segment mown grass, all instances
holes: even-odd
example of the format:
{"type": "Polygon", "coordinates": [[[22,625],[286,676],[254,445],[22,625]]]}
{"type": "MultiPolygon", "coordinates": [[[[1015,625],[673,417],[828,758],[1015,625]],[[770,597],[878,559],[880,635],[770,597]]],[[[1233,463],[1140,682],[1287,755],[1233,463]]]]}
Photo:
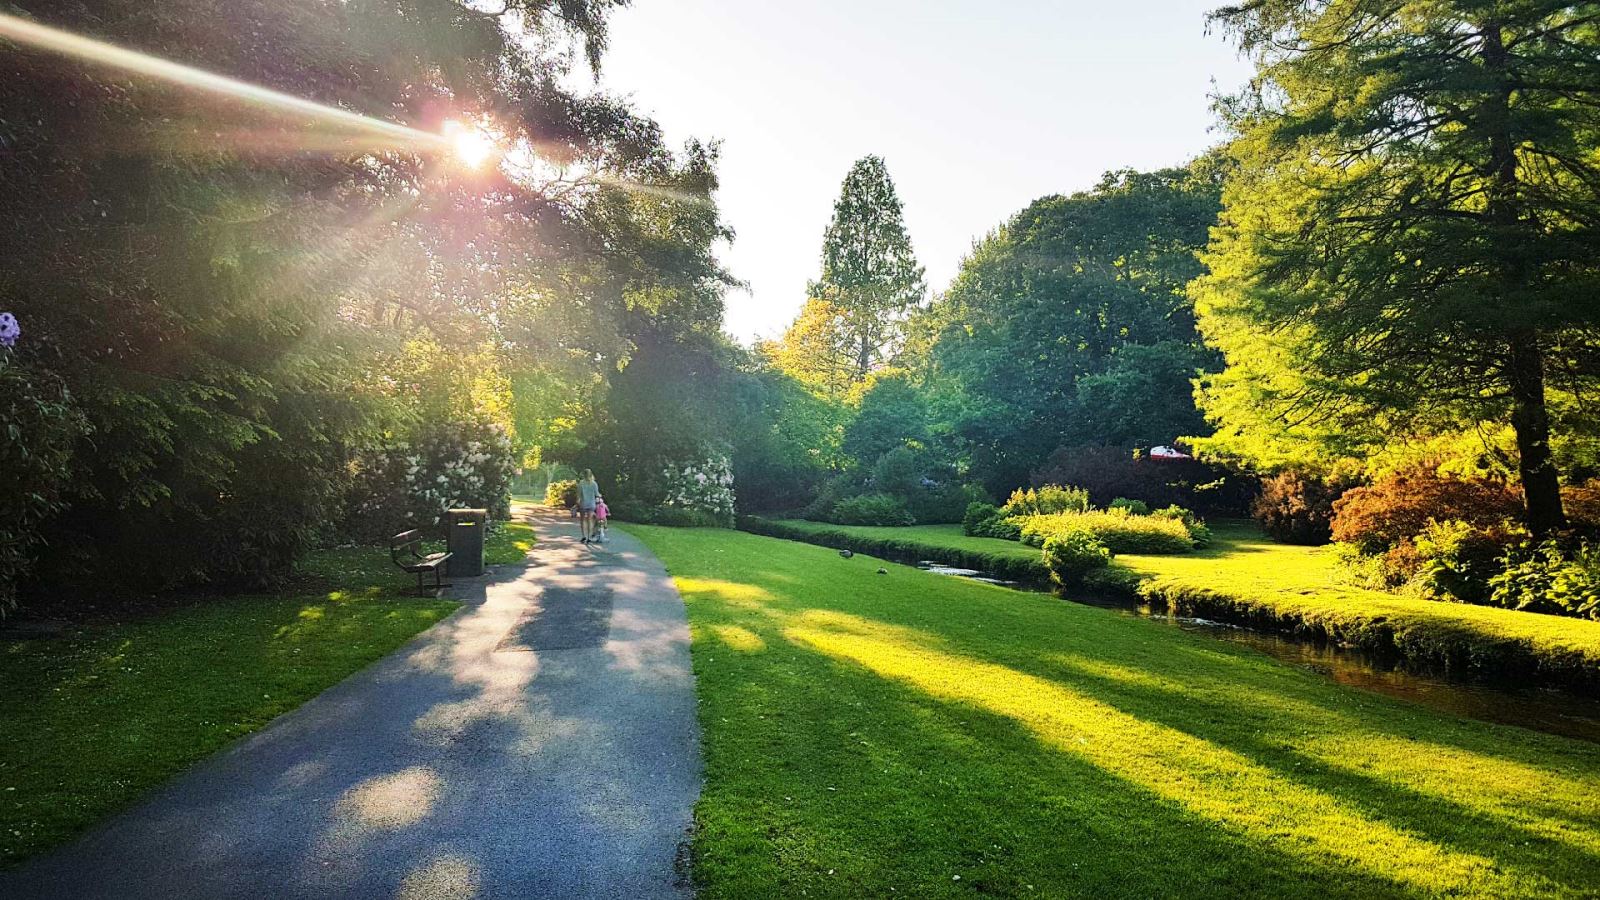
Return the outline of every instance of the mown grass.
{"type": "Polygon", "coordinates": [[[740,530],[876,555],[901,562],[933,561],[949,565],[982,570],[1012,580],[1042,584],[1049,583],[1050,573],[1043,563],[1041,550],[1014,541],[965,535],[961,525],[883,526],[857,526],[837,525],[800,520],[769,520],[743,517],[740,521],[740,530]]]}
{"type": "Polygon", "coordinates": [[[1307,635],[1398,658],[1416,667],[1468,678],[1557,685],[1593,693],[1600,692],[1600,622],[1488,607],[1425,600],[1358,588],[1342,582],[1337,562],[1327,549],[1274,544],[1250,524],[1217,526],[1211,547],[1189,556],[1121,555],[1112,567],[1139,580],[1137,591],[1147,598],[1178,612],[1307,635]]]}
{"type": "Polygon", "coordinates": [[[1346,688],[1246,649],[1056,599],[893,567],[882,577],[873,558],[842,559],[829,549],[738,533],[629,526],[665,560],[688,604],[707,769],[694,840],[694,869],[703,897],[1079,896],[1232,897],[1590,896],[1600,880],[1600,746],[1450,716],[1346,688]]]}
{"type": "MultiPolygon", "coordinates": [[[[1354,587],[1341,580],[1337,562],[1326,549],[1272,543],[1251,522],[1215,523],[1209,546],[1186,555],[1117,555],[1110,569],[1097,578],[1092,589],[1140,596],[1177,612],[1356,647],[1422,669],[1469,679],[1555,686],[1600,694],[1600,622],[1494,608],[1428,601],[1354,587]]],[[[1049,577],[1035,549],[1004,540],[963,536],[958,525],[867,528],[788,520],[773,522],[745,519],[741,527],[777,536],[877,554],[902,561],[916,557],[992,571],[1015,580],[1047,584],[1049,577]]]]}
{"type": "MultiPolygon", "coordinates": [[[[307,579],[285,594],[197,599],[178,608],[123,623],[87,625],[60,637],[0,642],[0,867],[9,866],[63,841],[240,736],[253,731],[391,651],[456,608],[455,601],[411,596],[416,579],[393,566],[384,548],[356,547],[317,552],[300,567],[307,579]]],[[[520,561],[533,544],[532,528],[513,522],[488,538],[485,560],[493,565],[520,561]]]]}

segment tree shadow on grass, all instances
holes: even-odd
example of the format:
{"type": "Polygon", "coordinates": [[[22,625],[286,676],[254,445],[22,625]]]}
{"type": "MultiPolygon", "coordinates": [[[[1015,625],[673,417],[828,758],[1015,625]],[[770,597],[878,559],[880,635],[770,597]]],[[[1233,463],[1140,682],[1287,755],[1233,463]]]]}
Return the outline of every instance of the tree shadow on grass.
{"type": "MultiPolygon", "coordinates": [[[[1071,670],[1044,659],[1051,653],[1076,652],[1084,659],[1132,668],[1158,681],[1189,677],[1221,684],[1254,665],[1220,667],[1213,653],[1124,621],[1116,626],[1034,608],[1019,622],[975,592],[973,607],[891,596],[863,585],[810,593],[804,606],[759,586],[787,587],[795,574],[775,565],[718,582],[694,579],[684,584],[694,615],[704,715],[758,716],[739,725],[757,736],[774,730],[754,709],[802,722],[804,731],[746,751],[741,760],[779,757],[794,767],[834,756],[867,728],[899,733],[893,753],[916,778],[895,779],[896,766],[834,758],[831,770],[871,780],[872,810],[903,809],[890,801],[897,789],[915,798],[962,788],[939,804],[1013,839],[1010,871],[1044,870],[1034,877],[1091,876],[1096,893],[1329,894],[1344,889],[1366,896],[1505,888],[1577,891],[1597,870],[1591,854],[1548,837],[1516,849],[1494,842],[1529,830],[1509,819],[1394,779],[1410,775],[1404,762],[1386,777],[1352,772],[1282,741],[1314,729],[1346,730],[1358,742],[1369,732],[1405,737],[1413,721],[1422,721],[1424,738],[1483,744],[1486,751],[1504,751],[1505,731],[1413,710],[1404,726],[1394,720],[1400,705],[1376,699],[1364,715],[1332,707],[1351,693],[1263,660],[1265,676],[1246,677],[1225,700],[1071,670]],[[1268,716],[1242,716],[1241,709],[1258,693],[1282,695],[1268,716]],[[712,625],[734,626],[757,640],[722,646],[712,625]],[[1065,707],[1093,707],[1111,723],[1061,719],[1065,707]],[[1044,798],[1071,797],[1065,821],[1043,814],[1044,798]],[[1036,627],[1084,626],[1090,633],[1041,636],[1036,627]],[[1041,848],[1048,839],[1073,849],[1060,858],[1041,848]],[[1150,761],[1171,753],[1165,765],[1131,766],[1127,759],[1150,761]],[[1084,727],[1088,750],[1071,744],[1076,727],[1084,727]],[[1535,871],[1555,852],[1553,872],[1535,871]],[[724,672],[714,657],[734,659],[724,672]],[[1082,876],[1083,857],[1097,868],[1082,876]],[[1044,647],[1016,646],[1025,637],[1044,647]]],[[[1587,752],[1559,739],[1540,739],[1527,755],[1539,772],[1560,778],[1560,760],[1581,764],[1587,752]]],[[[937,844],[952,826],[948,817],[902,810],[896,828],[937,844]]],[[[1551,827],[1582,829],[1589,818],[1573,808],[1556,807],[1551,827]]],[[[827,833],[846,843],[860,828],[843,820],[827,833]]],[[[755,771],[745,786],[754,792],[774,791],[755,771]]],[[[1086,883],[1062,881],[1057,889],[1078,894],[1086,883]]],[[[1514,799],[1537,803],[1537,794],[1524,790],[1514,799]]],[[[935,861],[949,862],[949,842],[935,861]]]]}
{"type": "Polygon", "coordinates": [[[747,610],[736,610],[739,626],[761,638],[764,648],[752,651],[721,643],[712,627],[697,635],[703,718],[706,723],[707,788],[698,808],[700,864],[708,896],[888,896],[957,896],[977,892],[1000,896],[1098,896],[1203,897],[1275,896],[1360,897],[1409,896],[1421,893],[1379,874],[1331,866],[1285,845],[1262,840],[1189,809],[1182,802],[1044,741],[1015,718],[970,704],[939,698],[856,664],[789,641],[781,624],[752,624],[747,610]]]}
{"type": "MultiPolygon", "coordinates": [[[[469,895],[482,888],[507,896],[679,896],[672,882],[672,863],[699,777],[687,763],[694,745],[693,714],[681,653],[669,626],[640,615],[612,628],[611,639],[634,638],[640,653],[626,660],[612,644],[556,653],[494,652],[524,610],[533,577],[520,570],[458,585],[467,609],[356,678],[338,684],[268,728],[216,755],[69,846],[0,877],[0,895],[45,898],[164,898],[173,896],[392,897],[469,895]],[[676,646],[680,652],[665,664],[647,665],[676,646]]],[[[575,585],[632,574],[580,572],[567,564],[537,575],[575,585]]],[[[670,588],[656,575],[651,598],[670,597],[670,588]]],[[[308,628],[328,622],[311,615],[308,628]]]]}
{"type": "MultiPolygon", "coordinates": [[[[1279,715],[1271,728],[1252,733],[1217,725],[1237,713],[1237,706],[1216,698],[1183,693],[1079,669],[1064,680],[1131,715],[1201,738],[1238,753],[1289,780],[1338,797],[1374,820],[1381,820],[1440,845],[1495,860],[1497,866],[1521,871],[1528,878],[1548,879],[1558,889],[1579,894],[1600,877],[1600,805],[1593,803],[1594,790],[1543,769],[1512,775],[1533,780],[1509,787],[1477,780],[1472,796],[1485,804],[1480,807],[1440,792],[1441,782],[1482,774],[1486,767],[1469,760],[1434,760],[1432,753],[1450,754],[1451,749],[1430,742],[1426,725],[1405,748],[1411,755],[1347,760],[1312,751],[1316,745],[1298,746],[1295,741],[1329,726],[1329,719],[1279,715]],[[1402,784],[1396,777],[1416,773],[1434,781],[1434,790],[1402,784]],[[1551,791],[1560,791],[1565,804],[1548,800],[1551,791]]],[[[1339,717],[1359,729],[1355,717],[1339,717]]]]}

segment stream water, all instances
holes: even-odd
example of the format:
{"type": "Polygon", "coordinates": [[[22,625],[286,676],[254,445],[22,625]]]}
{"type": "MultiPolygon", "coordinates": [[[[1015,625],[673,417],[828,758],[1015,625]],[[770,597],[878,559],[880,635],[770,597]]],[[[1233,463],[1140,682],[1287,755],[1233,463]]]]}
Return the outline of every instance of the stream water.
{"type": "MultiPolygon", "coordinates": [[[[1521,689],[1457,681],[1434,675],[1408,671],[1393,661],[1377,658],[1357,650],[1200,619],[1174,616],[1143,604],[1108,598],[1067,596],[1068,601],[1102,608],[1119,615],[1143,618],[1178,629],[1253,648],[1287,664],[1309,670],[1340,684],[1393,697],[1456,715],[1600,743],[1600,700],[1555,690],[1521,689]]],[[[1024,590],[1028,587],[999,579],[979,571],[923,562],[917,567],[926,571],[1024,590]]]]}

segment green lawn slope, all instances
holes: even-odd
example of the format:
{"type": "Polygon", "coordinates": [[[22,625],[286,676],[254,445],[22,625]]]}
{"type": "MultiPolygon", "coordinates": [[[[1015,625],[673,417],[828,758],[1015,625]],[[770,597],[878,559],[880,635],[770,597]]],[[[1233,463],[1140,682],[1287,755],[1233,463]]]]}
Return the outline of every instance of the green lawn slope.
{"type": "MultiPolygon", "coordinates": [[[[1428,601],[1353,587],[1340,581],[1336,562],[1326,549],[1273,543],[1250,523],[1214,524],[1212,544],[1202,550],[1182,555],[1119,555],[1091,590],[1135,594],[1179,614],[1197,616],[1352,646],[1426,670],[1463,678],[1556,686],[1591,694],[1600,693],[1600,622],[1477,606],[1428,601]]],[[[739,524],[747,531],[874,554],[902,562],[925,559],[994,572],[1012,580],[1036,584],[1049,582],[1038,550],[1010,541],[964,536],[959,526],[858,527],[789,520],[745,519],[739,524]]]]}
{"type": "Polygon", "coordinates": [[[1041,550],[1013,541],[965,535],[961,525],[930,525],[894,527],[836,525],[795,519],[778,520],[744,517],[739,520],[739,528],[744,531],[870,554],[898,562],[913,563],[926,560],[959,567],[981,570],[1008,580],[1040,585],[1050,584],[1050,573],[1043,563],[1041,550]]]}
{"type": "Polygon", "coordinates": [[[664,559],[688,605],[707,769],[692,850],[701,897],[1255,897],[1590,896],[1600,877],[1600,752],[1596,745],[1454,717],[1340,686],[1252,651],[1091,607],[898,567],[880,576],[874,558],[843,559],[828,549],[733,532],[628,526],[664,559]]]}

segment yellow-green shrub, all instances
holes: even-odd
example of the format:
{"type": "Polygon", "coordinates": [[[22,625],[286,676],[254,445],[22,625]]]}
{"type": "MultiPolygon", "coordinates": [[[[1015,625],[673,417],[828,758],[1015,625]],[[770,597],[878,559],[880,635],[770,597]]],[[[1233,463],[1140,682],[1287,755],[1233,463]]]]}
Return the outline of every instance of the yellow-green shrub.
{"type": "Polygon", "coordinates": [[[545,502],[548,506],[559,508],[569,508],[577,504],[577,482],[573,480],[551,481],[547,487],[545,502]]]}
{"type": "Polygon", "coordinates": [[[1131,515],[1122,509],[1019,517],[1015,520],[1021,528],[1021,540],[1028,545],[1042,547],[1050,537],[1072,531],[1087,531],[1114,553],[1151,554],[1185,553],[1194,549],[1195,543],[1184,523],[1178,519],[1131,515]]]}

